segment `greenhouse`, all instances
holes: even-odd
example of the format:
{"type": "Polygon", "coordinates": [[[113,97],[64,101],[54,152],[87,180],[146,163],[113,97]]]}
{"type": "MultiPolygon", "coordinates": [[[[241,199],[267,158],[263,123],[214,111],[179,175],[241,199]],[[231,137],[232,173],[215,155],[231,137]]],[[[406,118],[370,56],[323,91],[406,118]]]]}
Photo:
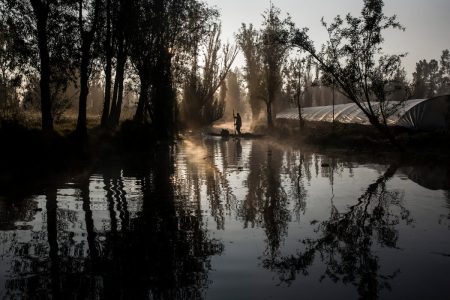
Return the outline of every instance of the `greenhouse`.
{"type": "MultiPolygon", "coordinates": [[[[442,129],[448,126],[450,115],[450,95],[446,95],[428,99],[419,99],[400,102],[391,101],[383,104],[384,111],[395,111],[395,113],[391,113],[387,120],[388,125],[393,126],[399,126],[414,129],[442,129]]],[[[357,105],[353,103],[341,104],[333,106],[308,107],[302,109],[302,118],[307,121],[328,122],[333,122],[333,115],[336,122],[351,124],[352,123],[357,124],[370,125],[369,121],[367,117],[357,105]]],[[[299,120],[298,108],[294,107],[277,114],[276,120],[299,120]]],[[[380,110],[380,103],[372,103],[372,109],[376,112],[380,110]]]]}

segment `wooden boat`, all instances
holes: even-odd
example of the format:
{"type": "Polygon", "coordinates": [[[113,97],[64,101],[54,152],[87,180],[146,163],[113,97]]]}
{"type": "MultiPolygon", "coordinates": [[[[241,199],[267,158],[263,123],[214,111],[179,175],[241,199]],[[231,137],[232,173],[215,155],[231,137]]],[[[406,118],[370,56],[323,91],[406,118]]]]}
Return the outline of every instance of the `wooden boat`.
{"type": "Polygon", "coordinates": [[[266,135],[261,134],[249,133],[243,133],[240,135],[232,133],[226,134],[222,133],[218,133],[210,132],[205,135],[216,137],[229,138],[233,138],[252,139],[257,139],[262,138],[266,135]]]}

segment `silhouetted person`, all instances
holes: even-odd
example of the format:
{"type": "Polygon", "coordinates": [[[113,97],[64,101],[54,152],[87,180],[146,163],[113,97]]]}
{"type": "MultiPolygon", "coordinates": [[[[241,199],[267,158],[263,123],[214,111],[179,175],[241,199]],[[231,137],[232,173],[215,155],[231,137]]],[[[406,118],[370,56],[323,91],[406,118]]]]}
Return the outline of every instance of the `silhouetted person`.
{"type": "Polygon", "coordinates": [[[237,132],[239,136],[240,134],[241,136],[241,132],[240,130],[242,125],[242,121],[241,117],[239,113],[235,114],[237,115],[235,117],[233,112],[233,116],[235,120],[234,124],[237,132]]]}

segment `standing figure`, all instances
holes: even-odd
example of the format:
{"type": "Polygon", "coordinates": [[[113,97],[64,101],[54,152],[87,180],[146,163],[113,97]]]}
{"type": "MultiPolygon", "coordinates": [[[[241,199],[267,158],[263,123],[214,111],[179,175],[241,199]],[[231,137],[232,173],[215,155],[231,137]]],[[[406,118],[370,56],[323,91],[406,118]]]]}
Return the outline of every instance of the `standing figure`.
{"type": "Polygon", "coordinates": [[[242,125],[242,121],[241,117],[239,113],[237,113],[235,117],[234,113],[233,111],[233,118],[235,119],[234,123],[236,130],[239,136],[240,134],[241,136],[241,132],[240,130],[242,125]]]}

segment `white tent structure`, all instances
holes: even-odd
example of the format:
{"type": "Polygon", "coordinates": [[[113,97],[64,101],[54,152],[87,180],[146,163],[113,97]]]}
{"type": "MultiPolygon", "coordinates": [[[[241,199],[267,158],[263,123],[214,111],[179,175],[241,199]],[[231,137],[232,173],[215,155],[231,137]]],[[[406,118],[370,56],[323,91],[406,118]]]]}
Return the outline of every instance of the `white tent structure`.
{"type": "MultiPolygon", "coordinates": [[[[446,95],[428,99],[409,100],[401,103],[392,101],[384,104],[387,110],[395,110],[395,113],[389,116],[387,121],[389,126],[399,126],[414,129],[442,129],[448,126],[450,115],[450,95],[446,95]]],[[[340,104],[334,106],[334,121],[342,123],[351,123],[369,125],[369,120],[356,104],[350,103],[348,104],[340,104]]],[[[308,107],[302,109],[302,118],[307,121],[333,122],[333,106],[321,106],[319,107],[308,107]]],[[[276,120],[299,120],[298,108],[291,108],[276,115],[276,120]]],[[[380,109],[379,103],[373,102],[372,107],[375,112],[380,109]]]]}

